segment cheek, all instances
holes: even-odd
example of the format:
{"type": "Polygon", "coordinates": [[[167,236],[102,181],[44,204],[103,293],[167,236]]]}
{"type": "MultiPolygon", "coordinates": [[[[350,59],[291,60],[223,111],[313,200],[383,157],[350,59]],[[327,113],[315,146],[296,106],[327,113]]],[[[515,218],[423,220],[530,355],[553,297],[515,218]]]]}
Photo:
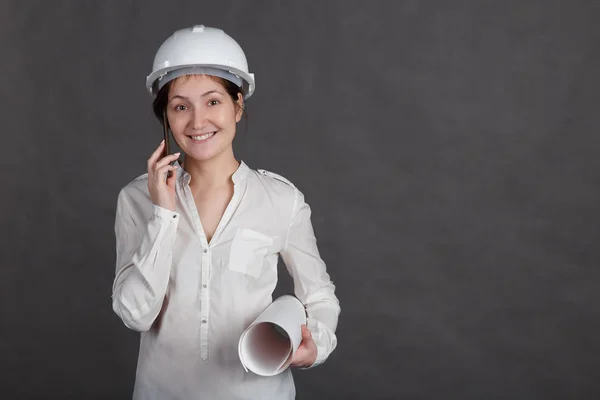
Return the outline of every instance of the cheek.
{"type": "Polygon", "coordinates": [[[222,112],[218,113],[218,115],[215,115],[213,120],[215,124],[216,125],[217,125],[221,128],[225,128],[229,130],[233,128],[235,128],[236,120],[235,114],[230,112],[230,110],[229,110],[222,112]]]}
{"type": "Polygon", "coordinates": [[[181,115],[174,116],[173,115],[169,117],[169,124],[170,128],[174,135],[178,135],[183,134],[187,125],[187,121],[185,117],[181,115]]]}

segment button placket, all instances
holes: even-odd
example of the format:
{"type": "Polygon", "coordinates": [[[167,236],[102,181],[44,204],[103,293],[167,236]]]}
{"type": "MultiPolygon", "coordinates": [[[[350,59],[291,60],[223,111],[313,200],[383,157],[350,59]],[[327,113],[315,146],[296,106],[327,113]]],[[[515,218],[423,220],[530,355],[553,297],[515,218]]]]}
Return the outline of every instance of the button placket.
{"type": "Polygon", "coordinates": [[[208,246],[203,249],[202,260],[201,283],[202,281],[201,298],[201,324],[200,328],[201,336],[201,358],[205,361],[208,357],[208,341],[209,297],[209,290],[207,289],[211,260],[208,246]]]}

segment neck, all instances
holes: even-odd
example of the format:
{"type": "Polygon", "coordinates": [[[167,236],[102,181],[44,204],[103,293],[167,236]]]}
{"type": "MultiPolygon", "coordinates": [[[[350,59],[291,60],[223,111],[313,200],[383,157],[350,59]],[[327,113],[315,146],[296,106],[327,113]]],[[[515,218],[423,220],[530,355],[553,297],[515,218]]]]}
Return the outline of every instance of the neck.
{"type": "Polygon", "coordinates": [[[192,189],[196,188],[204,190],[224,186],[232,183],[232,176],[239,167],[240,163],[234,157],[233,152],[229,152],[209,160],[197,160],[186,156],[183,167],[191,176],[190,185],[192,189]]]}

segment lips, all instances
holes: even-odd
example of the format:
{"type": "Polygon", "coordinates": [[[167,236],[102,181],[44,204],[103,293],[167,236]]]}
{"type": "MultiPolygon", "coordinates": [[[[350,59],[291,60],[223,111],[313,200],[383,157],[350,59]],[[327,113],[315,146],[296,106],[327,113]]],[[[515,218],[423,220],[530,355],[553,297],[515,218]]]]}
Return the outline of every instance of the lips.
{"type": "Polygon", "coordinates": [[[211,131],[213,132],[208,132],[196,135],[189,135],[188,137],[193,140],[191,141],[198,142],[204,142],[212,138],[217,132],[218,131],[211,131]]]}

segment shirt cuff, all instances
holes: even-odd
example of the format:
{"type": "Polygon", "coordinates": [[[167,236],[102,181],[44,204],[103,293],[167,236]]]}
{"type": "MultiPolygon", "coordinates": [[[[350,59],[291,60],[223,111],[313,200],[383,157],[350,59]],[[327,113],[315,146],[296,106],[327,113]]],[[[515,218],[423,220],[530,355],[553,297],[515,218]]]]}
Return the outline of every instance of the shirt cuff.
{"type": "Polygon", "coordinates": [[[178,212],[167,209],[166,209],[157,205],[153,205],[153,216],[161,219],[168,220],[178,220],[179,218],[179,213],[176,213],[178,212]]]}

